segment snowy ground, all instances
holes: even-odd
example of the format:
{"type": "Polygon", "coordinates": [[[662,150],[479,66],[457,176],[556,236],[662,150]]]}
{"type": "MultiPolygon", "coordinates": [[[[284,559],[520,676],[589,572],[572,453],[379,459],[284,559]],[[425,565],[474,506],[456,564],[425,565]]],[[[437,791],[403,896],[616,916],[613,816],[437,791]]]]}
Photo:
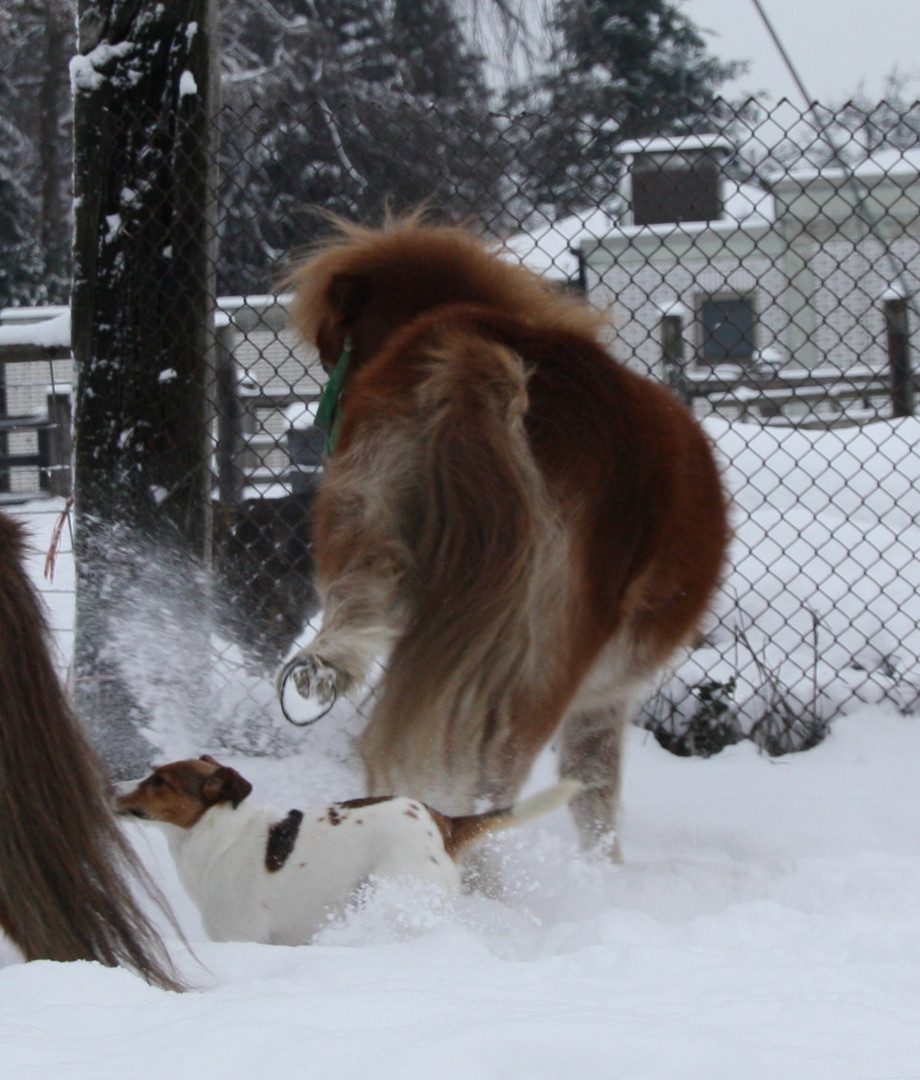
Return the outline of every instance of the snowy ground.
{"type": "MultiPolygon", "coordinates": [[[[304,948],[207,943],[157,844],[151,849],[204,967],[185,966],[200,991],[180,997],[152,989],[128,973],[91,964],[13,963],[0,971],[0,1035],[5,1077],[145,1080],[174,1072],[201,1080],[258,1075],[280,1080],[320,1077],[338,1080],[604,1077],[612,1080],[735,1077],[751,1080],[889,1080],[920,1077],[920,806],[917,797],[920,723],[869,709],[839,721],[830,740],[808,753],[772,762],[745,743],[709,760],[674,758],[637,730],[630,733],[626,789],[625,866],[613,868],[580,859],[563,815],[504,839],[510,893],[503,902],[467,897],[445,907],[430,897],[389,896],[304,948]]],[[[243,762],[264,798],[296,800],[310,786],[292,762],[243,762]]],[[[142,843],[157,835],[133,826],[142,843]]]]}
{"type": "MultiPolygon", "coordinates": [[[[585,1077],[630,1080],[741,1078],[745,1080],[915,1080],[920,1071],[920,719],[900,715],[891,704],[852,704],[823,744],[806,753],[771,760],[744,742],[709,760],[675,758],[638,728],[629,732],[624,798],[624,866],[614,867],[577,856],[572,827],[563,812],[496,840],[508,887],[502,901],[466,896],[453,901],[392,891],[302,948],[208,943],[175,878],[159,834],[138,824],[129,826],[179,914],[200,963],[182,961],[197,991],[181,996],[153,990],[128,972],[87,964],[19,963],[8,946],[0,952],[0,1072],[14,1079],[144,1080],[174,1073],[205,1080],[233,1077],[427,1080],[585,1077]]],[[[916,562],[902,557],[900,544],[917,551],[916,456],[879,492],[848,506],[872,456],[870,435],[845,436],[829,470],[808,463],[817,446],[786,435],[787,483],[771,501],[737,482],[738,495],[777,549],[760,557],[772,576],[761,614],[742,598],[737,608],[767,637],[781,633],[785,581],[801,602],[816,551],[842,539],[850,558],[878,559],[851,541],[848,528],[876,543],[883,529],[896,573],[879,593],[893,595],[917,632],[916,562]],[[791,545],[783,537],[810,498],[826,501],[791,545]],[[796,468],[820,475],[817,496],[794,485],[796,468]]],[[[256,784],[254,798],[290,806],[361,793],[358,779],[341,754],[342,735],[327,727],[307,733],[296,753],[284,759],[228,759],[256,784]]],[[[839,596],[844,609],[857,574],[834,549],[829,560],[844,576],[836,585],[817,572],[821,587],[809,603],[839,596]]],[[[66,601],[70,567],[64,555],[49,599],[65,652],[68,647],[66,601]]],[[[846,657],[879,635],[903,636],[886,609],[840,649],[846,657]]],[[[549,781],[554,765],[547,753],[532,786],[549,781]]],[[[27,511],[44,538],[51,520],[27,511]]],[[[744,448],[730,448],[735,471],[743,468],[744,448]]],[[[836,618],[839,609],[827,599],[821,617],[836,618]]],[[[734,435],[720,432],[723,449],[734,435]]]]}

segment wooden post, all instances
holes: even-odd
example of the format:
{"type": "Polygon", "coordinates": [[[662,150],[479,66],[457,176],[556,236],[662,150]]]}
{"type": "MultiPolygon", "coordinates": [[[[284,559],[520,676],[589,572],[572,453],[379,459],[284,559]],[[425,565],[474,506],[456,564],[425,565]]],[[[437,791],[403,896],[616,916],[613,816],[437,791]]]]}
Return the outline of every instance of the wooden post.
{"type": "Polygon", "coordinates": [[[884,304],[887,338],[887,347],[891,380],[892,416],[899,417],[914,415],[915,409],[913,386],[913,374],[911,370],[909,340],[908,301],[905,297],[886,298],[884,304]]]}
{"type": "MultiPolygon", "coordinates": [[[[8,467],[4,464],[8,454],[8,437],[4,431],[0,429],[0,493],[10,491],[10,475],[8,467]]],[[[6,393],[6,367],[0,358],[0,419],[7,414],[6,393]]]]}
{"type": "Polygon", "coordinates": [[[662,362],[667,384],[678,399],[689,406],[692,400],[689,383],[686,377],[684,351],[683,318],[681,314],[670,313],[663,315],[661,324],[662,338],[662,362]]]}
{"type": "MultiPolygon", "coordinates": [[[[77,379],[75,410],[76,602],[75,694],[78,708],[115,775],[136,775],[149,765],[150,747],[139,732],[151,719],[124,677],[112,640],[112,627],[136,601],[137,578],[155,560],[174,559],[179,569],[206,555],[210,539],[209,394],[213,381],[214,254],[217,18],[214,0],[79,0],[79,54],[73,62],[76,196],[72,339],[77,379]]],[[[176,687],[188,682],[189,699],[180,707],[193,716],[201,707],[193,686],[208,655],[203,641],[204,656],[187,656],[170,677],[176,687]]]]}
{"type": "Polygon", "coordinates": [[[216,460],[218,479],[218,497],[221,504],[225,506],[237,503],[242,496],[245,480],[242,464],[243,443],[242,426],[242,404],[240,398],[238,369],[232,347],[236,333],[233,324],[229,323],[218,330],[215,380],[216,396],[217,434],[216,460]]]}
{"type": "Polygon", "coordinates": [[[48,463],[49,471],[48,490],[54,495],[69,498],[72,492],[72,410],[70,393],[53,391],[47,394],[47,414],[49,423],[48,440],[48,463]]]}

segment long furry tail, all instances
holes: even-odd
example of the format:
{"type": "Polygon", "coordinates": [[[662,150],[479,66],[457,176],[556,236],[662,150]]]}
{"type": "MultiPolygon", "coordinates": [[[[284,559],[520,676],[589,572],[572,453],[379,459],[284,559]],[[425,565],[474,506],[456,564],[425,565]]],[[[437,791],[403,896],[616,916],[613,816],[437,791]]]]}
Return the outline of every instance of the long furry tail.
{"type": "Polygon", "coordinates": [[[408,626],[388,658],[387,674],[361,745],[371,791],[404,790],[427,801],[442,800],[463,791],[463,803],[479,783],[486,754],[498,753],[511,728],[511,710],[528,708],[524,696],[534,684],[536,588],[550,577],[541,564],[543,546],[552,532],[543,482],[532,456],[522,420],[528,404],[527,375],[522,360],[507,348],[469,332],[444,330],[436,341],[421,344],[428,375],[418,388],[415,419],[422,456],[417,495],[418,532],[413,541],[417,590],[408,626]]]}
{"type": "Polygon", "coordinates": [[[106,799],[102,767],[85,738],[57,676],[49,649],[50,637],[40,597],[23,568],[24,532],[18,524],[0,513],[0,925],[28,960],[96,960],[108,966],[127,965],[153,984],[172,990],[184,989],[161,940],[136,902],[128,882],[138,879],[168,915],[168,909],[117,826],[106,799]]]}
{"type": "Polygon", "coordinates": [[[584,786],[579,780],[565,779],[552,786],[507,808],[490,811],[482,814],[447,818],[447,834],[445,846],[449,853],[454,856],[491,833],[518,827],[551,812],[569,802],[584,786]]]}

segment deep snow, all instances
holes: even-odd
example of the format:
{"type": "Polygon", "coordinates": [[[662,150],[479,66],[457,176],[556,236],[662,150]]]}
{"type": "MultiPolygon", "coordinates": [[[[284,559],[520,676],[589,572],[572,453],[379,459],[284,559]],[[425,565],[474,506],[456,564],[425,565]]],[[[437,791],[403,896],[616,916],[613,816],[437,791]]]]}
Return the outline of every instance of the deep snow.
{"type": "MultiPolygon", "coordinates": [[[[0,1036],[6,1077],[152,1080],[175,1072],[204,1080],[227,1077],[422,1078],[592,1077],[877,1080],[920,1076],[920,814],[916,792],[920,723],[873,708],[839,720],[830,739],[810,752],[773,762],[745,743],[709,760],[673,758],[637,728],[630,732],[625,791],[625,866],[611,867],[576,856],[571,828],[562,814],[496,843],[506,862],[508,894],[502,902],[466,896],[453,903],[392,892],[305,948],[206,943],[154,830],[131,826],[175,903],[203,966],[184,965],[201,990],[181,996],[152,989],[127,972],[90,964],[12,963],[0,971],[0,1036]]],[[[240,761],[264,798],[300,801],[309,789],[309,754],[298,762],[240,761]]]]}
{"type": "MultiPolygon", "coordinates": [[[[238,1077],[425,1080],[588,1077],[627,1080],[739,1077],[745,1080],[903,1080],[920,1076],[920,719],[900,715],[890,703],[857,705],[855,698],[884,684],[857,680],[860,690],[825,742],[809,752],[772,760],[744,742],[708,760],[671,757],[640,729],[629,731],[625,774],[622,867],[585,859],[575,851],[574,830],[563,812],[492,842],[504,866],[506,893],[501,900],[466,895],[454,901],[392,889],[303,948],[208,943],[175,877],[161,836],[138,823],[127,826],[177,909],[200,965],[174,947],[197,991],[181,996],[152,989],[128,972],[90,964],[20,963],[7,945],[0,950],[0,1073],[14,1079],[143,1080],[177,1074],[204,1080],[238,1077]]],[[[917,633],[917,545],[916,454],[873,490],[858,490],[873,470],[872,446],[885,424],[849,433],[757,435],[774,439],[772,455],[744,450],[737,426],[716,430],[742,511],[738,531],[755,529],[765,539],[752,559],[767,575],[763,590],[737,594],[736,617],[772,643],[806,602],[838,633],[839,663],[917,633]],[[866,567],[879,561],[884,576],[867,600],[883,604],[874,621],[851,605],[866,567]],[[750,474],[758,468],[784,477],[766,497],[750,474]]],[[[342,752],[347,741],[333,722],[301,735],[297,751],[284,759],[226,757],[256,784],[255,798],[293,807],[361,793],[357,773],[342,752]]],[[[53,588],[43,581],[63,650],[69,651],[67,597],[73,568],[63,552],[53,588]]],[[[44,544],[52,518],[34,503],[24,510],[44,544]]],[[[161,730],[164,757],[187,752],[177,730],[161,730]]],[[[552,754],[540,760],[531,788],[552,779],[552,754]]],[[[916,443],[916,421],[896,428],[906,447],[916,443]]]]}

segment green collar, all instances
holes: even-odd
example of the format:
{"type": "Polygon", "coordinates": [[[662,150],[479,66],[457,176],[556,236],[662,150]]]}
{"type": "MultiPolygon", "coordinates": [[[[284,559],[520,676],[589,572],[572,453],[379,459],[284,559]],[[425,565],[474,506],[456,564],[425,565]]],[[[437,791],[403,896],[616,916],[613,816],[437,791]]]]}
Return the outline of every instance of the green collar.
{"type": "Polygon", "coordinates": [[[326,432],[324,456],[331,456],[335,449],[341,424],[341,416],[340,401],[347,369],[351,358],[351,338],[346,338],[338,360],[328,379],[319,401],[315,418],[315,425],[326,432]]]}

